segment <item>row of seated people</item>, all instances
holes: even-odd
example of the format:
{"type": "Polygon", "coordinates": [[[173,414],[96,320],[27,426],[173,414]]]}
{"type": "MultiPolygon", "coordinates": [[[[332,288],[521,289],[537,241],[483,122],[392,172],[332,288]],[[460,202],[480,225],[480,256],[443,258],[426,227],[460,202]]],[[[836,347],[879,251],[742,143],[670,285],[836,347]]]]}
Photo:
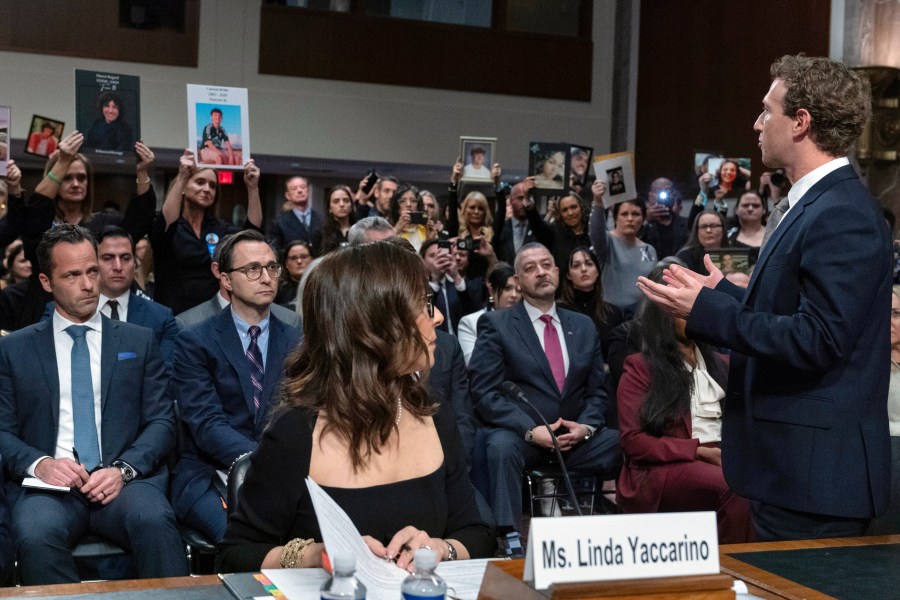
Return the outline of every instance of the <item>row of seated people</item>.
{"type": "MultiPolygon", "coordinates": [[[[484,458],[472,461],[473,471],[488,469],[488,486],[482,488],[484,495],[493,509],[497,523],[500,527],[514,529],[519,526],[521,517],[521,472],[526,464],[537,464],[549,457],[549,451],[544,448],[549,440],[549,435],[545,435],[546,431],[536,428],[537,419],[527,409],[523,409],[510,400],[505,398],[499,393],[500,385],[503,381],[514,381],[527,391],[533,402],[537,397],[537,404],[553,424],[557,427],[565,427],[566,432],[557,436],[561,445],[565,446],[566,452],[571,451],[567,456],[567,463],[570,457],[578,466],[608,476],[616,472],[620,460],[619,451],[619,436],[615,430],[605,427],[606,394],[603,388],[603,363],[598,336],[593,323],[589,320],[564,310],[556,310],[555,298],[559,281],[559,274],[555,266],[555,260],[551,251],[540,246],[531,246],[526,243],[519,248],[515,261],[515,274],[519,292],[525,299],[525,303],[511,307],[509,311],[500,310],[494,311],[479,318],[476,326],[479,334],[474,347],[470,367],[472,386],[470,402],[475,406],[475,413],[481,418],[480,427],[472,427],[482,436],[481,443],[477,442],[473,439],[470,443],[464,443],[465,453],[463,457],[463,463],[469,452],[469,448],[484,452],[484,458]],[[505,336],[503,332],[515,332],[528,338],[518,343],[511,341],[512,333],[505,336]],[[522,327],[524,320],[522,316],[523,311],[528,319],[532,321],[534,335],[531,335],[528,326],[522,327]],[[539,344],[544,355],[539,354],[533,344],[539,344]],[[542,373],[543,380],[536,379],[537,373],[542,373]],[[524,350],[530,344],[532,346],[527,354],[524,350]],[[537,363],[528,364],[528,360],[536,360],[537,363]],[[491,327],[495,327],[496,331],[491,335],[491,327]],[[567,335],[555,334],[564,331],[567,335]],[[529,314],[537,310],[537,315],[529,314]],[[554,344],[553,335],[557,336],[554,344]],[[529,426],[523,429],[525,425],[529,426]]],[[[233,310],[239,306],[254,307],[259,308],[260,304],[265,304],[265,311],[267,315],[275,294],[274,287],[281,269],[275,258],[274,252],[265,245],[265,239],[258,232],[255,238],[245,240],[245,244],[236,243],[230,247],[234,251],[246,249],[242,247],[247,245],[259,251],[263,254],[244,256],[239,255],[227,257],[219,256],[211,273],[218,273],[217,284],[231,297],[233,310]],[[242,290],[249,293],[246,305],[242,305],[240,297],[242,290]],[[235,263],[243,263],[244,267],[234,268],[235,263]],[[255,287],[249,282],[259,282],[255,287]],[[262,297],[266,298],[268,302],[262,302],[262,297]],[[247,259],[242,262],[237,259],[247,259]],[[264,288],[262,293],[258,288],[264,288]],[[247,265],[252,266],[248,270],[247,265]]],[[[48,468],[52,470],[51,478],[62,473],[80,477],[81,488],[87,499],[83,503],[89,506],[88,501],[93,501],[104,507],[108,492],[115,498],[124,489],[141,489],[141,485],[116,489],[114,485],[112,489],[106,487],[104,481],[108,483],[113,475],[112,471],[118,471],[120,478],[124,481],[129,478],[130,471],[132,479],[136,475],[138,480],[133,483],[141,483],[152,478],[147,476],[151,471],[142,470],[145,464],[136,465],[122,458],[121,452],[114,450],[117,454],[111,457],[107,456],[106,444],[99,444],[103,451],[103,459],[110,459],[91,463],[82,457],[83,462],[88,465],[107,464],[111,465],[116,462],[122,462],[113,469],[100,469],[91,474],[81,465],[83,473],[66,463],[64,459],[76,459],[75,454],[71,452],[71,457],[64,454],[72,439],[71,448],[82,446],[73,438],[50,440],[56,443],[48,447],[57,448],[57,452],[40,455],[35,458],[36,462],[30,462],[23,465],[22,460],[33,457],[33,453],[24,453],[15,464],[19,467],[25,467],[24,473],[33,474],[40,477],[47,474],[48,468]],[[51,469],[55,465],[57,460],[62,461],[59,469],[51,469]],[[63,453],[60,458],[60,447],[63,453]],[[95,480],[92,486],[91,477],[95,480]]],[[[196,370],[183,373],[183,379],[179,381],[179,373],[182,368],[187,369],[192,360],[196,360],[198,355],[204,355],[205,365],[220,364],[225,368],[225,362],[216,363],[216,359],[197,350],[198,346],[202,349],[208,347],[210,338],[213,337],[213,331],[209,330],[194,340],[192,346],[190,333],[196,330],[188,330],[177,339],[173,356],[169,363],[169,367],[174,373],[174,384],[173,389],[192,435],[192,440],[196,442],[197,437],[207,433],[211,436],[206,440],[210,442],[218,439],[213,431],[215,425],[226,425],[226,428],[234,428],[230,419],[233,415],[238,415],[246,421],[242,425],[248,425],[251,421],[255,428],[257,416],[254,412],[257,406],[262,406],[261,401],[267,385],[257,377],[258,389],[253,382],[252,372],[249,378],[251,394],[248,398],[244,389],[244,397],[237,395],[242,401],[233,413],[223,408],[215,415],[217,419],[212,424],[204,423],[191,425],[191,409],[186,407],[185,400],[181,397],[182,391],[190,389],[190,385],[200,376],[196,370]],[[254,406],[253,413],[244,413],[248,406],[254,406]],[[182,345],[188,345],[182,355],[182,345]],[[198,434],[197,428],[203,430],[198,434]]],[[[282,539],[285,533],[283,528],[271,526],[267,523],[260,523],[258,518],[254,518],[252,500],[248,505],[247,511],[239,512],[236,521],[241,522],[244,529],[238,526],[232,543],[228,543],[226,533],[226,547],[234,547],[234,552],[223,552],[222,565],[228,566],[239,565],[246,566],[255,564],[252,568],[259,568],[260,564],[284,563],[285,555],[291,556],[295,551],[299,552],[301,565],[308,566],[315,563],[315,547],[310,553],[309,559],[314,562],[303,563],[302,558],[312,545],[319,542],[302,543],[315,538],[291,538],[287,540],[282,539]],[[281,544],[276,543],[268,547],[262,558],[259,551],[268,543],[274,541],[288,542],[288,548],[280,548],[281,544]],[[261,541],[257,536],[266,538],[265,542],[261,541]],[[248,544],[254,547],[248,552],[248,544]],[[261,557],[260,562],[253,562],[261,557]],[[273,532],[277,534],[273,539],[273,532]],[[233,560],[238,562],[228,562],[233,560]],[[257,528],[254,532],[253,527],[257,528]]],[[[200,518],[194,522],[201,528],[209,528],[209,524],[199,522],[203,520],[224,523],[225,519],[225,511],[221,504],[221,495],[216,491],[215,476],[210,470],[214,465],[224,469],[231,462],[218,460],[209,460],[203,469],[188,469],[190,453],[188,450],[182,460],[186,468],[180,471],[181,463],[176,469],[173,478],[173,499],[179,518],[186,520],[191,519],[190,512],[194,505],[202,503],[202,507],[198,505],[196,513],[200,518]],[[200,470],[203,474],[199,478],[200,482],[206,484],[206,487],[190,486],[195,501],[185,500],[180,510],[178,501],[174,496],[177,492],[176,485],[179,473],[188,471],[197,480],[200,470]]],[[[196,331],[204,326],[211,327],[211,323],[217,319],[231,325],[231,331],[241,340],[243,353],[238,355],[244,360],[244,366],[252,371],[248,364],[256,364],[263,365],[267,363],[266,353],[272,350],[272,337],[260,343],[259,337],[254,338],[250,330],[252,326],[246,318],[241,320],[234,310],[224,312],[228,319],[220,315],[197,326],[196,331]],[[242,334],[242,326],[247,326],[246,332],[242,334]]],[[[468,529],[466,534],[461,534],[465,538],[470,540],[468,544],[456,538],[441,538],[442,555],[446,558],[450,558],[455,555],[469,555],[469,547],[474,548],[483,542],[485,530],[476,528],[476,535],[470,538],[465,537],[474,532],[468,529]],[[465,552],[459,552],[458,546],[462,547],[465,552]]],[[[52,254],[52,247],[49,255],[44,257],[44,261],[39,278],[43,289],[57,296],[53,283],[54,277],[52,254]]],[[[73,297],[67,297],[64,292],[70,292],[75,288],[67,288],[60,285],[60,295],[65,303],[74,303],[74,309],[85,309],[94,297],[85,293],[83,289],[73,297]]],[[[707,458],[714,458],[715,452],[706,452],[711,448],[709,444],[715,444],[714,440],[695,447],[695,460],[707,462],[707,458]]],[[[427,266],[429,262],[427,255],[430,247],[437,247],[437,243],[427,247],[424,243],[420,249],[425,260],[421,264],[423,279],[427,276],[433,275],[427,266]]],[[[21,381],[16,381],[14,375],[14,369],[10,366],[11,389],[18,390],[20,385],[24,386],[26,378],[34,378],[33,373],[26,373],[21,381]]],[[[404,544],[392,546],[394,539],[382,532],[380,544],[388,554],[395,547],[399,547],[404,544]]],[[[100,254],[100,259],[96,270],[95,277],[99,278],[103,271],[101,265],[104,261],[104,257],[117,256],[116,251],[106,252],[101,247],[100,254]]],[[[315,315],[310,326],[319,325],[321,321],[329,321],[324,319],[319,316],[335,310],[328,304],[329,310],[323,311],[310,311],[308,315],[315,315]]],[[[211,458],[213,450],[202,449],[198,446],[196,450],[197,463],[203,463],[205,458],[211,458]]],[[[121,308],[116,305],[111,305],[107,302],[100,310],[105,316],[114,317],[113,311],[117,311],[121,308]]],[[[111,235],[108,240],[102,240],[101,244],[117,239],[126,241],[126,246],[134,255],[134,248],[126,236],[121,235],[117,236],[111,235]]],[[[465,399],[461,399],[461,404],[454,403],[454,407],[461,406],[464,410],[457,410],[457,418],[460,414],[471,419],[472,409],[465,409],[465,399]]],[[[434,304],[440,305],[440,296],[432,284],[425,290],[425,294],[434,297],[434,304]]],[[[131,542],[125,541],[123,545],[132,549],[135,553],[136,558],[146,559],[146,554],[140,554],[140,550],[131,542]]],[[[257,430],[252,428],[243,436],[248,439],[257,439],[262,433],[262,427],[257,430]]],[[[11,354],[0,353],[9,358],[9,364],[19,366],[18,351],[11,354]]],[[[379,440],[383,446],[385,439],[371,439],[366,442],[365,448],[379,447],[379,440]]],[[[397,417],[397,427],[399,427],[405,404],[401,403],[394,413],[397,417]]],[[[129,355],[138,353],[122,352],[117,355],[118,360],[131,360],[138,357],[129,355]]],[[[8,344],[4,344],[3,349],[13,348],[12,339],[21,344],[24,336],[14,336],[8,344]]],[[[208,416],[209,407],[207,402],[201,402],[199,409],[204,416],[208,416]]],[[[17,532],[17,522],[15,517],[19,503],[15,502],[13,512],[13,531],[17,532]]],[[[415,415],[423,414],[420,406],[412,406],[407,407],[415,415]]],[[[24,406],[30,406],[33,402],[33,396],[23,396],[24,406]]],[[[22,558],[22,545],[17,544],[23,565],[23,573],[27,570],[24,566],[28,561],[22,558]]],[[[92,310],[90,317],[103,323],[102,317],[92,310]]],[[[46,433],[42,433],[40,437],[41,441],[41,447],[45,447],[47,439],[46,433]]],[[[584,258],[591,258],[588,252],[581,253],[571,252],[570,255],[578,255],[584,258]]],[[[16,419],[17,407],[13,409],[11,423],[20,423],[16,419]]],[[[24,419],[23,430],[34,425],[30,420],[24,419]]],[[[228,248],[228,244],[223,241],[217,245],[216,250],[228,248]]],[[[0,450],[4,455],[4,461],[11,460],[7,458],[7,449],[0,445],[0,450]]],[[[209,195],[201,193],[197,196],[201,200],[209,201],[209,195]]],[[[99,304],[101,290],[93,301],[93,308],[99,304]]],[[[71,391],[75,386],[75,378],[73,377],[70,386],[71,400],[75,400],[71,391]]],[[[23,497],[44,497],[44,494],[33,494],[29,492],[23,497]]],[[[421,539],[423,528],[419,527],[414,535],[421,539]]],[[[108,527],[109,523],[101,523],[97,525],[99,532],[104,527],[108,527]]],[[[213,300],[219,303],[218,296],[214,295],[212,299],[206,299],[207,304],[213,300]]],[[[157,533],[161,535],[165,534],[167,528],[161,527],[157,533]]],[[[75,361],[74,350],[74,345],[69,344],[72,351],[72,361],[75,361]]],[[[155,543],[154,548],[165,547],[165,543],[155,543]]],[[[127,305],[123,309],[127,312],[123,320],[127,320],[127,313],[131,307],[127,305]]],[[[405,560],[401,557],[400,563],[408,564],[409,560],[408,555],[405,560]]],[[[202,386],[202,392],[208,392],[210,385],[202,386]]],[[[211,531],[210,538],[219,539],[213,530],[211,531]]],[[[208,375],[214,382],[218,379],[217,375],[208,375]]],[[[467,438],[464,428],[460,427],[460,432],[464,434],[463,439],[467,438]]],[[[478,519],[483,519],[483,512],[478,510],[478,519]]],[[[359,466],[358,461],[350,460],[354,467],[359,466]]],[[[257,332],[257,336],[263,336],[262,327],[257,332]]],[[[362,478],[361,483],[371,482],[368,478],[362,478]]],[[[69,527],[67,531],[78,531],[78,528],[69,527]]],[[[229,443],[239,446],[236,440],[232,439],[229,443]]],[[[13,443],[13,450],[21,450],[17,445],[13,443]]],[[[185,188],[194,183],[188,179],[185,188]]],[[[119,530],[118,539],[122,539],[123,532],[119,530]]],[[[102,373],[98,376],[93,380],[102,380],[102,373]]],[[[478,475],[474,472],[472,477],[479,481],[478,475]]],[[[231,448],[225,440],[221,440],[226,447],[231,448]]],[[[461,397],[466,399],[469,395],[464,392],[461,397]]],[[[354,459],[354,452],[350,452],[349,458],[354,459]]],[[[41,265],[40,254],[38,251],[38,264],[41,265]]],[[[73,376],[76,371],[70,367],[70,372],[73,376]]],[[[293,492],[303,495],[302,490],[298,492],[295,488],[293,492]]],[[[57,356],[64,354],[57,348],[57,356]]],[[[264,473],[264,468],[260,467],[256,470],[264,473]]],[[[345,297],[345,303],[339,306],[347,309],[345,297]]],[[[442,339],[447,337],[438,335],[436,339],[442,339]]],[[[20,471],[14,471],[18,476],[24,472],[20,471]]],[[[332,416],[337,420],[340,415],[336,414],[332,416]]],[[[248,176],[252,179],[252,167],[248,176]]],[[[346,486],[338,485],[331,487],[341,488],[346,486]]],[[[10,394],[9,398],[14,399],[15,394],[10,394]]],[[[355,299],[360,295],[355,294],[351,297],[355,299]]],[[[50,369],[49,373],[53,373],[56,369],[50,369]]],[[[58,377],[61,385],[63,377],[58,377]]],[[[60,395],[64,386],[60,385],[60,395]]],[[[105,410],[101,403],[101,413],[105,410]]],[[[261,494],[262,497],[268,497],[268,494],[261,494]]],[[[57,318],[55,313],[50,319],[57,318]]],[[[311,306],[316,306],[315,302],[311,302],[311,306]]],[[[35,330],[28,330],[30,335],[35,330]]],[[[150,515],[155,518],[160,514],[150,515]]],[[[378,546],[369,544],[374,549],[378,546]]],[[[625,434],[623,430],[623,443],[625,438],[625,434]]],[[[332,336],[335,331],[329,330],[332,336]]],[[[601,213],[598,209],[593,213],[601,213]]],[[[264,456],[258,460],[263,462],[264,456]]],[[[406,480],[401,477],[397,481],[406,480]]],[[[466,506],[471,503],[467,499],[466,506]]],[[[435,312],[440,315],[440,309],[435,312]]],[[[119,312],[119,318],[124,316],[119,312]]],[[[391,555],[403,554],[398,552],[391,555]]],[[[103,387],[99,383],[96,387],[103,387]]],[[[721,479],[721,470],[718,475],[721,479]]],[[[72,479],[69,484],[76,481],[72,479]]],[[[253,493],[247,492],[251,497],[253,493]]],[[[277,338],[277,333],[272,335],[277,338]]],[[[709,462],[714,465],[714,460],[709,462]]],[[[142,551],[147,551],[146,546],[142,551]]],[[[56,311],[59,312],[59,304],[56,311]]],[[[264,425],[265,419],[261,419],[264,425]]],[[[312,469],[312,461],[309,468],[312,469]]],[[[438,434],[442,433],[439,428],[438,434]]],[[[354,473],[358,470],[353,468],[354,473]]],[[[3,439],[7,440],[5,434],[3,439]]],[[[336,482],[341,483],[343,479],[336,482]]],[[[697,355],[695,351],[695,360],[697,355]]],[[[418,371],[423,369],[414,369],[418,371]]]]}

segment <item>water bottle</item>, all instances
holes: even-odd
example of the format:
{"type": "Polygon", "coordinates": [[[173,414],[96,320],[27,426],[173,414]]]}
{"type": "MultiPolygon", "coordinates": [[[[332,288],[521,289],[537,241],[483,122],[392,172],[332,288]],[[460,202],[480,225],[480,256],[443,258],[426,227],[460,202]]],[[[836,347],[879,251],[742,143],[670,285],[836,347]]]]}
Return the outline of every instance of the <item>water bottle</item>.
{"type": "Polygon", "coordinates": [[[443,579],[434,573],[436,565],[436,556],[433,550],[426,548],[420,548],[414,553],[415,572],[406,578],[401,584],[402,600],[444,599],[447,587],[443,579]]]}
{"type": "Polygon", "coordinates": [[[324,583],[320,589],[320,600],[366,600],[366,587],[354,577],[355,567],[355,560],[354,556],[337,555],[331,558],[333,573],[330,579],[324,583]]]}

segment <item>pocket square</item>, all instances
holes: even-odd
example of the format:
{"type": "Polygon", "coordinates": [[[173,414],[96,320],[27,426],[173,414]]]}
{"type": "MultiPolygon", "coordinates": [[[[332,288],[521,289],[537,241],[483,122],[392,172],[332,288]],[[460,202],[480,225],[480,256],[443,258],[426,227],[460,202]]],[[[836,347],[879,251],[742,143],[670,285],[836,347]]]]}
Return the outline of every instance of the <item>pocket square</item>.
{"type": "Polygon", "coordinates": [[[133,352],[119,352],[117,358],[118,361],[133,359],[137,358],[137,354],[133,352]]]}

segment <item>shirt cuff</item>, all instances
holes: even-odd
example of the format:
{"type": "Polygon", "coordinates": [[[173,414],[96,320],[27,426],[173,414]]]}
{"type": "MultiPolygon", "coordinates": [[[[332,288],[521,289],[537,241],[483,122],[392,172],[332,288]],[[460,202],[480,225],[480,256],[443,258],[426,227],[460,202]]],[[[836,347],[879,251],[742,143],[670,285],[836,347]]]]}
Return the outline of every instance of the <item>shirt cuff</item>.
{"type": "Polygon", "coordinates": [[[49,456],[42,456],[30,465],[27,470],[27,474],[31,477],[37,477],[35,471],[37,465],[43,460],[53,458],[49,456]]]}
{"type": "Polygon", "coordinates": [[[455,289],[459,292],[463,292],[466,291],[466,282],[465,278],[460,278],[460,279],[459,283],[455,283],[454,285],[455,289]]]}

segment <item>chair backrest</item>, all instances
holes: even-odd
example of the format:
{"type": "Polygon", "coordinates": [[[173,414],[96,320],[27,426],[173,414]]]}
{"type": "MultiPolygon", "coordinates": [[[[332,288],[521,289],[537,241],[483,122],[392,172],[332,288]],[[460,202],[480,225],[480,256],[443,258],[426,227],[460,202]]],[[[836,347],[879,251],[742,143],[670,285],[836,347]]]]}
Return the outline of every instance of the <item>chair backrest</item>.
{"type": "Polygon", "coordinates": [[[251,452],[247,452],[236,459],[229,470],[227,490],[227,502],[229,515],[236,508],[237,504],[240,487],[242,486],[250,465],[252,454],[251,452]]]}

